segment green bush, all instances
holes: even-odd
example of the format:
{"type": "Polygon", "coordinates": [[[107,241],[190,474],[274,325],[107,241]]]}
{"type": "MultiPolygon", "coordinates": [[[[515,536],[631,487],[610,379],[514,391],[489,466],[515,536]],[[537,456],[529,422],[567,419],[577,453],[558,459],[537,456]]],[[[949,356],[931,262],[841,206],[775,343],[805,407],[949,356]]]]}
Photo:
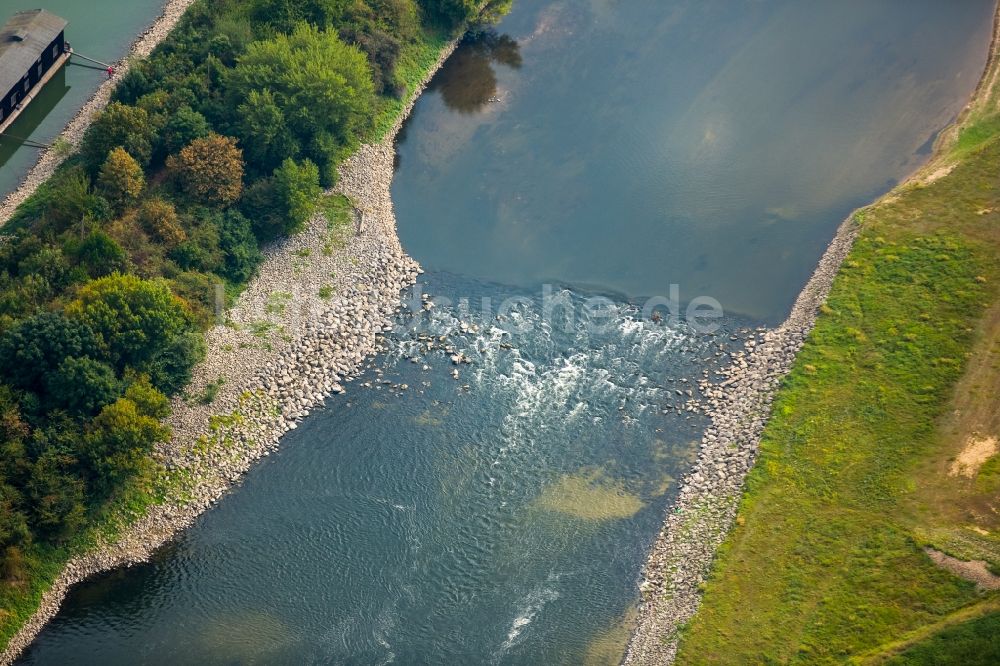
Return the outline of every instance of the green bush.
{"type": "Polygon", "coordinates": [[[111,151],[115,148],[123,148],[141,165],[147,165],[151,157],[155,129],[147,112],[143,109],[112,102],[95,119],[86,132],[81,147],[81,155],[85,165],[91,173],[97,173],[111,151]]]}
{"type": "Polygon", "coordinates": [[[213,223],[199,220],[187,235],[186,240],[179,244],[170,251],[169,255],[183,270],[192,270],[206,272],[220,272],[224,261],[220,243],[219,230],[213,223]]]}
{"type": "Polygon", "coordinates": [[[100,496],[109,496],[126,480],[140,470],[155,443],[166,441],[170,431],[159,420],[167,407],[166,398],[144,385],[138,389],[130,387],[125,396],[105,407],[92,422],[82,444],[82,452],[88,468],[92,476],[93,486],[100,496]]]}
{"type": "MultiPolygon", "coordinates": [[[[356,47],[345,44],[334,30],[322,30],[304,22],[296,26],[291,35],[279,34],[272,39],[251,43],[228,76],[226,83],[234,107],[247,104],[252,92],[271,91],[273,103],[283,116],[288,127],[301,142],[305,155],[323,167],[331,163],[347,148],[354,145],[362,134],[372,126],[375,104],[374,88],[365,55],[356,47]]],[[[255,137],[243,137],[249,144],[253,144],[255,137]]],[[[260,146],[250,149],[259,153],[260,146]]]]}
{"type": "Polygon", "coordinates": [[[33,391],[40,391],[48,382],[49,375],[53,375],[66,358],[103,353],[103,344],[86,323],[55,312],[45,312],[23,321],[0,337],[0,374],[9,385],[33,391]]]}
{"type": "Polygon", "coordinates": [[[321,190],[319,182],[319,170],[309,159],[299,163],[287,158],[270,178],[259,180],[249,188],[243,202],[243,208],[246,215],[253,218],[253,230],[258,239],[265,242],[286,235],[301,231],[318,206],[321,190]]]}
{"type": "Polygon", "coordinates": [[[76,299],[65,308],[68,316],[86,324],[102,341],[110,360],[121,373],[127,367],[143,373],[163,350],[176,343],[177,338],[190,331],[190,319],[183,302],[172,293],[163,280],[146,280],[130,275],[114,274],[93,281],[81,288],[76,299]]]}
{"type": "Polygon", "coordinates": [[[92,193],[90,179],[82,169],[78,167],[65,170],[55,176],[51,189],[43,203],[44,207],[43,220],[56,231],[61,231],[75,226],[88,217],[99,220],[106,218],[107,203],[100,201],[98,196],[92,193]]]}
{"type": "Polygon", "coordinates": [[[81,415],[92,415],[105,405],[114,401],[121,394],[121,385],[113,369],[107,364],[88,357],[77,357],[69,356],[52,372],[48,373],[45,378],[47,404],[50,408],[63,409],[71,413],[81,415]]]}
{"type": "Polygon", "coordinates": [[[207,137],[211,132],[210,126],[204,116],[187,105],[183,105],[167,121],[163,129],[162,140],[164,154],[174,154],[195,140],[207,137]]]}
{"type": "Polygon", "coordinates": [[[104,231],[94,231],[81,242],[76,242],[74,238],[69,240],[67,248],[75,260],[86,272],[92,278],[102,277],[113,273],[126,271],[129,263],[128,256],[122,247],[104,231]]]}
{"type": "Polygon", "coordinates": [[[236,283],[244,283],[251,277],[263,258],[249,220],[238,211],[229,210],[218,221],[219,245],[225,257],[223,272],[224,276],[236,283]]]}
{"type": "Polygon", "coordinates": [[[48,445],[31,466],[30,475],[25,485],[27,503],[31,510],[31,520],[35,531],[49,539],[62,542],[80,529],[86,520],[86,485],[80,474],[79,463],[73,452],[76,448],[69,449],[44,442],[48,445]]]}
{"type": "Polygon", "coordinates": [[[250,90],[245,99],[238,107],[239,115],[238,135],[250,162],[252,172],[259,174],[271,173],[287,157],[298,157],[301,152],[301,143],[287,123],[284,112],[278,105],[273,92],[267,88],[263,90],[250,90]]]}
{"type": "Polygon", "coordinates": [[[321,191],[318,167],[308,159],[299,163],[287,158],[273,174],[274,194],[280,211],[284,211],[285,223],[284,233],[295,233],[302,230],[316,209],[321,191]]]}

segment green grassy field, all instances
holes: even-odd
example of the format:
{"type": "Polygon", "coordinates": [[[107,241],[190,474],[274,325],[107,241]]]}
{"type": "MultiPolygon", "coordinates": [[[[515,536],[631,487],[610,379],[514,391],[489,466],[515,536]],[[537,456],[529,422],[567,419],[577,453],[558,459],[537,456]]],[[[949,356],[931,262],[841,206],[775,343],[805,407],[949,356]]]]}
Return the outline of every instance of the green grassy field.
{"type": "Polygon", "coordinates": [[[894,666],[993,666],[1000,662],[1000,613],[993,613],[937,633],[925,641],[917,644],[885,662],[894,666]]]}
{"type": "Polygon", "coordinates": [[[969,609],[997,597],[935,566],[923,550],[927,545],[960,558],[985,560],[993,571],[1000,571],[996,456],[980,467],[955,474],[955,460],[969,445],[998,435],[1000,380],[1000,116],[988,116],[961,132],[947,156],[956,168],[930,184],[913,183],[856,215],[861,234],[836,280],[814,330],[777,397],[733,532],[720,551],[699,613],[683,631],[678,664],[836,663],[879,653],[880,648],[909,636],[922,637],[891,663],[974,663],[962,659],[985,644],[997,650],[996,615],[970,620],[969,609]]]}

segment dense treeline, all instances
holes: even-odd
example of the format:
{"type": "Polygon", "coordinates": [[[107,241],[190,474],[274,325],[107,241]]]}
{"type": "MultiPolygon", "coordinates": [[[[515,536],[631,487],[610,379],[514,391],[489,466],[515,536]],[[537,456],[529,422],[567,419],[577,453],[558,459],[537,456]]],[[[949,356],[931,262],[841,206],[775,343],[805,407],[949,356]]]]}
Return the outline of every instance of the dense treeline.
{"type": "MultiPolygon", "coordinates": [[[[79,150],[8,222],[0,247],[0,573],[7,585],[23,585],[32,553],[66,543],[147,463],[149,450],[170,435],[161,423],[169,408],[168,396],[181,392],[203,350],[201,330],[212,321],[217,283],[236,290],[252,276],[262,257],[259,244],[301,229],[318,203],[321,187],[333,184],[337,164],[372,128],[381,107],[405,92],[396,67],[402,53],[422,40],[430,26],[451,30],[479,12],[475,0],[214,0],[196,3],[152,57],[133,66],[86,134],[79,150]]],[[[487,13],[502,11],[504,3],[493,3],[487,13]]]]}

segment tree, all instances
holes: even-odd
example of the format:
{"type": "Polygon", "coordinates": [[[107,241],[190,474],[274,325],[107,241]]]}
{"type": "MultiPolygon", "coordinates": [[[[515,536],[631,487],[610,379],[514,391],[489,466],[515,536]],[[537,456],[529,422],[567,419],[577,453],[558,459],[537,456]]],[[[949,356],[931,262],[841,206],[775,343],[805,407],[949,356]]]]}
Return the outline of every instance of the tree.
{"type": "Polygon", "coordinates": [[[78,461],[73,455],[55,448],[45,449],[32,466],[30,476],[25,485],[25,492],[30,508],[33,527],[43,536],[61,541],[76,533],[84,524],[86,516],[85,502],[86,488],[82,479],[77,474],[76,468],[78,461]]]}
{"type": "Polygon", "coordinates": [[[217,222],[219,233],[220,246],[225,256],[225,266],[224,273],[226,277],[235,282],[240,283],[247,282],[263,259],[256,239],[253,234],[251,223],[245,216],[234,210],[229,210],[217,222]]]}
{"type": "Polygon", "coordinates": [[[102,342],[85,322],[54,312],[45,312],[23,321],[0,336],[0,373],[11,385],[35,391],[44,388],[45,378],[56,371],[66,358],[88,355],[99,359],[103,351],[102,342]]]}
{"type": "MultiPolygon", "coordinates": [[[[23,546],[30,542],[31,538],[21,492],[15,487],[23,477],[29,462],[25,454],[24,439],[29,435],[27,425],[21,420],[17,405],[10,390],[0,384],[0,549],[23,546]]],[[[12,577],[9,573],[20,573],[15,571],[6,573],[8,578],[12,577]]]]}
{"type": "Polygon", "coordinates": [[[108,275],[112,273],[125,271],[128,265],[128,257],[126,252],[113,238],[103,231],[98,230],[87,236],[83,241],[77,242],[73,241],[67,243],[67,248],[75,259],[92,278],[108,275]]]}
{"type": "Polygon", "coordinates": [[[138,220],[143,229],[151,234],[169,249],[175,247],[186,239],[186,234],[180,223],[174,206],[168,202],[158,198],[153,198],[144,202],[138,211],[138,220]]]}
{"type": "Polygon", "coordinates": [[[315,211],[321,191],[319,181],[319,171],[316,165],[307,159],[299,163],[287,158],[273,173],[275,193],[282,209],[286,211],[286,233],[295,233],[301,230],[315,211]]]}
{"type": "Polygon", "coordinates": [[[448,27],[456,27],[463,23],[472,21],[485,22],[494,22],[498,20],[509,11],[513,0],[489,0],[484,3],[480,0],[419,0],[419,4],[429,16],[444,23],[448,27]]]}
{"type": "Polygon", "coordinates": [[[168,154],[175,153],[195,140],[207,137],[210,133],[210,128],[204,116],[191,108],[190,106],[184,105],[179,108],[169,119],[166,123],[163,130],[163,146],[168,154]]]}
{"type": "Polygon", "coordinates": [[[169,257],[185,270],[196,270],[206,272],[213,272],[220,271],[223,265],[224,259],[220,244],[219,232],[217,227],[210,222],[202,221],[190,231],[186,240],[178,245],[171,251],[169,257]]]}
{"type": "MultiPolygon", "coordinates": [[[[25,443],[30,434],[30,429],[21,417],[20,406],[13,393],[9,387],[0,385],[0,486],[8,482],[17,483],[24,477],[30,464],[26,450],[25,443]]],[[[4,529],[0,528],[0,544],[3,540],[2,535],[4,529]]]]}
{"type": "Polygon", "coordinates": [[[444,23],[449,27],[454,27],[468,20],[475,15],[479,4],[478,0],[418,0],[421,6],[429,16],[444,23]]]}
{"type": "Polygon", "coordinates": [[[23,543],[30,540],[30,535],[24,513],[20,510],[21,502],[21,497],[15,488],[5,483],[0,483],[0,545],[5,545],[13,543],[23,543]]]}
{"type": "Polygon", "coordinates": [[[140,108],[112,102],[94,120],[84,137],[81,148],[81,154],[85,164],[91,173],[96,173],[112,150],[117,147],[123,148],[141,165],[148,165],[151,156],[154,128],[147,112],[140,108]]]}
{"type": "Polygon", "coordinates": [[[154,387],[148,376],[140,375],[133,378],[127,389],[124,397],[134,403],[138,411],[146,416],[158,419],[166,418],[170,413],[170,404],[168,399],[154,387]]]}
{"type": "Polygon", "coordinates": [[[159,422],[163,410],[159,408],[166,403],[166,398],[161,396],[155,400],[146,390],[139,396],[130,388],[126,395],[104,408],[92,422],[83,442],[83,454],[94,479],[94,486],[101,495],[108,496],[124,481],[141,469],[143,462],[156,443],[166,441],[170,430],[159,422]]]}
{"type": "Polygon", "coordinates": [[[167,167],[175,176],[183,191],[197,201],[209,205],[229,205],[238,199],[242,190],[243,165],[242,152],[236,145],[234,138],[214,134],[203,138],[194,140],[177,154],[168,158],[167,167]]]}
{"type": "Polygon", "coordinates": [[[259,181],[249,188],[242,204],[244,213],[253,217],[254,232],[260,240],[265,241],[300,231],[315,210],[320,193],[318,168],[309,160],[297,163],[287,158],[270,178],[259,181]]]}
{"type": "Polygon", "coordinates": [[[12,486],[0,480],[0,548],[2,548],[2,557],[0,557],[0,571],[5,581],[13,581],[20,580],[24,575],[22,548],[31,543],[31,533],[28,526],[26,516],[22,509],[21,494],[12,486]]]}
{"type": "Polygon", "coordinates": [[[88,357],[76,357],[70,356],[65,359],[54,372],[47,374],[45,381],[47,392],[47,401],[50,408],[61,408],[78,415],[92,415],[102,407],[114,401],[121,393],[121,384],[112,368],[106,364],[88,357]]]}
{"type": "Polygon", "coordinates": [[[287,124],[284,113],[278,105],[272,92],[266,89],[249,91],[246,100],[238,107],[239,125],[239,138],[246,151],[254,172],[266,174],[271,172],[287,157],[297,158],[301,150],[301,145],[287,124]]]}
{"type": "Polygon", "coordinates": [[[200,332],[192,330],[174,337],[156,351],[144,368],[157,389],[169,395],[173,395],[180,391],[190,382],[192,368],[205,354],[204,337],[200,332]]]}
{"type": "Polygon", "coordinates": [[[279,109],[292,132],[313,160],[325,167],[336,157],[335,151],[351,145],[372,125],[375,100],[373,83],[366,58],[358,48],[345,44],[334,30],[323,30],[304,23],[296,26],[291,35],[279,34],[273,39],[251,43],[228,79],[229,90],[236,98],[236,104],[247,104],[252,92],[270,91],[275,106],[279,109]],[[320,145],[315,140],[325,134],[334,139],[331,145],[320,145]]]}
{"type": "Polygon", "coordinates": [[[292,31],[298,23],[306,22],[316,26],[327,27],[332,22],[342,17],[345,7],[348,3],[343,0],[253,0],[250,11],[250,15],[255,22],[266,24],[274,28],[276,32],[288,33],[292,31]]]}
{"type": "Polygon", "coordinates": [[[126,104],[133,104],[141,97],[151,91],[154,84],[147,75],[146,70],[149,66],[147,61],[138,61],[133,64],[118,83],[112,95],[114,101],[126,104]]]}
{"type": "Polygon", "coordinates": [[[122,372],[127,366],[143,372],[161,350],[174,342],[176,338],[190,330],[190,320],[183,302],[172,294],[164,280],[146,280],[130,275],[113,274],[90,282],[80,289],[76,300],[65,307],[68,316],[86,324],[103,342],[112,363],[122,372]]]}
{"type": "Polygon", "coordinates": [[[367,56],[373,80],[379,93],[395,95],[402,92],[397,86],[395,74],[396,63],[402,50],[402,45],[399,39],[392,34],[378,28],[363,26],[353,26],[346,29],[342,29],[339,33],[344,40],[359,47],[367,56]]]}
{"type": "Polygon", "coordinates": [[[54,227],[56,231],[61,231],[78,223],[88,214],[92,212],[95,206],[95,198],[91,192],[91,181],[85,172],[79,167],[69,168],[65,173],[58,173],[54,176],[45,212],[45,221],[54,227]]]}
{"type": "Polygon", "coordinates": [[[60,246],[44,246],[39,249],[19,262],[17,269],[18,275],[32,275],[44,278],[52,288],[58,291],[66,287],[74,278],[73,271],[69,261],[60,246]]]}
{"type": "Polygon", "coordinates": [[[101,168],[98,179],[98,183],[104,195],[119,211],[133,204],[138,198],[145,186],[145,177],[142,169],[132,156],[121,147],[112,149],[101,168]]]}

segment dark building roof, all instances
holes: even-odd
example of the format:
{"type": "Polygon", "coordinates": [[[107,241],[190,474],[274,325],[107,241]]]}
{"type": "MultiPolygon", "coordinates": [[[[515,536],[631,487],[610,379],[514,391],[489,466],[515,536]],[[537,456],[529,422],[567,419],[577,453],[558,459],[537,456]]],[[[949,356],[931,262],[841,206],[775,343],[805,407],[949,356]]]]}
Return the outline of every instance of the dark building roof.
{"type": "Polygon", "coordinates": [[[41,9],[16,12],[0,30],[0,96],[4,96],[29,70],[45,50],[65,28],[67,22],[58,16],[41,9]]]}

